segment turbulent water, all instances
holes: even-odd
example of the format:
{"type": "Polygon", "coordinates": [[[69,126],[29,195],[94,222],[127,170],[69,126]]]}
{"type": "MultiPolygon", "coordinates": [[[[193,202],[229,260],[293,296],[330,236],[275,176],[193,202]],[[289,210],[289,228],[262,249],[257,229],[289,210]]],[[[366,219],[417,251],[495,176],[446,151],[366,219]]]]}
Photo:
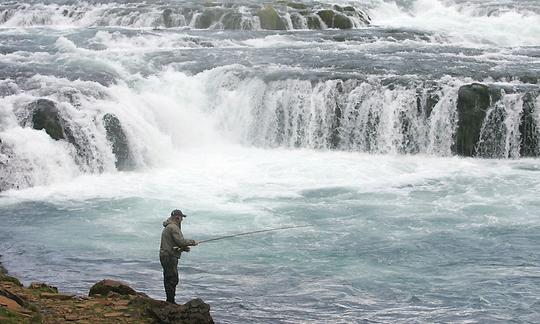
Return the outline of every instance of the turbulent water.
{"type": "Polygon", "coordinates": [[[540,3],[535,0],[402,0],[270,2],[254,1],[135,1],[13,0],[0,3],[0,249],[6,268],[26,281],[45,281],[71,292],[85,294],[92,283],[106,277],[127,281],[136,289],[162,299],[161,267],[157,255],[162,222],[174,207],[188,214],[183,230],[187,238],[203,239],[246,231],[293,225],[311,226],[202,244],[181,258],[180,302],[199,296],[212,305],[212,314],[218,323],[383,322],[539,323],[540,319],[540,217],[538,213],[540,181],[540,86],[540,3]],[[490,90],[473,157],[458,157],[460,118],[464,89],[473,84],[490,90]]]}

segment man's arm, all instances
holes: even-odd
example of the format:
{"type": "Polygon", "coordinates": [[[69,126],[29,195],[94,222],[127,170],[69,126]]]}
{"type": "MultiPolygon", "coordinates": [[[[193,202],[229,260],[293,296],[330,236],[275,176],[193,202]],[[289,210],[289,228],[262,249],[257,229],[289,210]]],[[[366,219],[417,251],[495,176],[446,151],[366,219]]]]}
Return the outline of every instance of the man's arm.
{"type": "Polygon", "coordinates": [[[187,248],[189,246],[193,246],[197,245],[197,241],[189,239],[184,239],[183,235],[180,230],[173,227],[174,228],[171,229],[173,238],[175,245],[183,250],[187,248]]]}

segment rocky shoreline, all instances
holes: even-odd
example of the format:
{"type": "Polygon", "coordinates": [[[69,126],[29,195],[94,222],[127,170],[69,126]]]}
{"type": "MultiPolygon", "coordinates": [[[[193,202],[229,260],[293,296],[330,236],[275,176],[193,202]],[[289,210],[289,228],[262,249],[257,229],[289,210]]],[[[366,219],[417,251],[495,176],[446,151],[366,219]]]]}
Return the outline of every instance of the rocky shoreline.
{"type": "Polygon", "coordinates": [[[88,296],[79,296],[60,293],[57,288],[43,283],[31,283],[28,287],[24,287],[18,279],[7,274],[6,270],[0,262],[0,323],[15,323],[202,323],[214,323],[210,313],[210,306],[199,299],[194,299],[182,305],[175,305],[153,299],[142,293],[136,291],[124,283],[106,279],[95,284],[90,290],[88,296]]]}

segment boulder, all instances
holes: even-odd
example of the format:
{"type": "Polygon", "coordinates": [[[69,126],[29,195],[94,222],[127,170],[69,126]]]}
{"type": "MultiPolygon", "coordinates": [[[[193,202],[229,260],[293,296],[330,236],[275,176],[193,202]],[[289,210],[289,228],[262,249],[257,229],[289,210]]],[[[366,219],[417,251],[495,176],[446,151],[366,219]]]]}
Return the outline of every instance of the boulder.
{"type": "Polygon", "coordinates": [[[161,301],[154,300],[150,298],[142,297],[136,297],[130,303],[130,305],[144,309],[147,315],[151,317],[158,323],[182,323],[205,324],[212,324],[214,322],[210,314],[210,306],[202,301],[201,299],[194,299],[182,305],[176,305],[161,301]]]}
{"type": "Polygon", "coordinates": [[[520,157],[535,157],[540,155],[539,147],[540,136],[536,118],[534,117],[535,103],[538,94],[529,93],[524,94],[523,101],[523,108],[519,130],[521,135],[520,150],[520,157]]]}
{"type": "Polygon", "coordinates": [[[321,28],[321,23],[318,17],[314,16],[309,16],[308,15],[307,20],[308,29],[313,30],[320,30],[321,28]]]}
{"type": "Polygon", "coordinates": [[[40,283],[34,282],[30,284],[29,289],[39,290],[43,292],[50,293],[58,293],[58,291],[57,287],[51,286],[44,283],[40,283]]]}
{"type": "Polygon", "coordinates": [[[477,152],[477,146],[481,130],[487,111],[492,104],[500,98],[500,92],[498,95],[495,89],[491,89],[485,85],[477,83],[462,86],[458,91],[457,109],[458,111],[458,125],[455,143],[453,149],[458,155],[467,156],[475,156],[477,152]]]}
{"type": "Polygon", "coordinates": [[[286,30],[286,25],[280,17],[277,11],[271,6],[267,5],[262,9],[255,14],[259,17],[261,27],[262,29],[271,30],[286,30]]]}
{"type": "Polygon", "coordinates": [[[106,137],[112,147],[112,151],[116,158],[115,165],[118,170],[126,170],[131,168],[130,150],[128,141],[119,119],[114,114],[107,113],[102,118],[104,127],[106,131],[106,137]]]}
{"type": "Polygon", "coordinates": [[[39,99],[31,105],[32,112],[32,127],[37,130],[41,130],[44,129],[47,134],[52,138],[56,140],[65,139],[65,134],[63,124],[58,111],[54,102],[50,100],[46,99],[39,99]]]}
{"type": "Polygon", "coordinates": [[[348,29],[352,29],[353,25],[350,19],[346,16],[342,14],[336,12],[330,9],[321,10],[316,13],[322,20],[326,25],[329,28],[348,29]]]}
{"type": "Polygon", "coordinates": [[[92,286],[89,292],[89,296],[100,295],[104,297],[107,296],[110,292],[114,292],[124,296],[133,295],[131,296],[139,295],[134,289],[130,287],[125,283],[118,281],[106,279],[97,283],[92,286]]]}
{"type": "Polygon", "coordinates": [[[169,8],[168,8],[164,10],[162,14],[162,18],[164,27],[169,28],[174,27],[173,25],[172,10],[169,8]]]}
{"type": "Polygon", "coordinates": [[[242,14],[237,12],[229,12],[224,15],[221,19],[221,23],[222,23],[224,29],[229,30],[237,30],[242,29],[243,25],[243,23],[242,14]]]}

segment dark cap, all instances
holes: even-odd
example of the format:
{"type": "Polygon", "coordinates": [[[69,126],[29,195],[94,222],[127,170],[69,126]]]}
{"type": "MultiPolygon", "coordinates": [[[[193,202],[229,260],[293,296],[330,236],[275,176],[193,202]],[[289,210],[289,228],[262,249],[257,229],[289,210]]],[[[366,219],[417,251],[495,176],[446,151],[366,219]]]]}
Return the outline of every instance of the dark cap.
{"type": "Polygon", "coordinates": [[[171,216],[176,216],[187,217],[187,215],[183,214],[181,210],[177,209],[176,209],[171,212],[171,216]]]}

